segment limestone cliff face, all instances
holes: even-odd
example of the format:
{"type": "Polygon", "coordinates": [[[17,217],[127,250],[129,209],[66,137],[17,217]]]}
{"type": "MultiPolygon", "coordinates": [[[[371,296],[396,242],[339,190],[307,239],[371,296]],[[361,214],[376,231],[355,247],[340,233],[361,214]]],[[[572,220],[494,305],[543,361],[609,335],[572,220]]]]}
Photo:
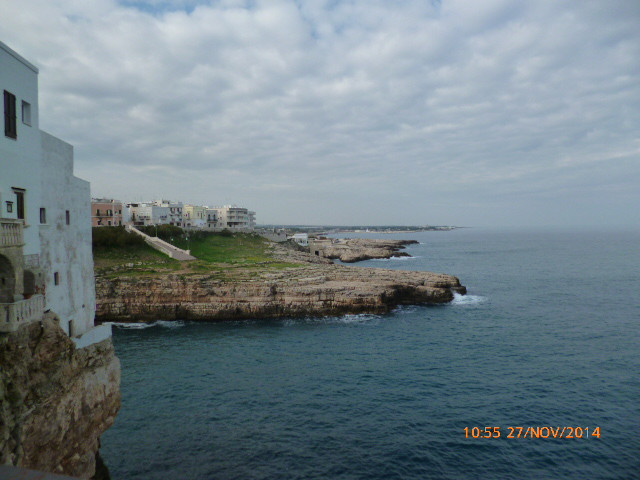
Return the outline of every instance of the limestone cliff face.
{"type": "Polygon", "coordinates": [[[86,478],[94,476],[100,435],[112,425],[120,405],[120,366],[110,339],[79,350],[59,326],[53,314],[46,314],[44,320],[22,327],[17,331],[0,337],[0,462],[45,471],[86,478]]]}
{"type": "Polygon", "coordinates": [[[206,275],[166,275],[134,278],[125,276],[113,278],[98,277],[96,281],[97,303],[96,319],[102,321],[139,321],[185,319],[213,320],[315,315],[335,315],[349,313],[383,313],[400,304],[431,303],[444,303],[452,300],[454,291],[464,293],[465,289],[455,276],[425,272],[396,271],[381,269],[358,268],[335,265],[313,265],[256,275],[241,280],[225,281],[206,275]]]}
{"type": "Polygon", "coordinates": [[[355,238],[351,239],[326,240],[316,240],[312,242],[311,249],[318,252],[324,257],[328,259],[338,259],[345,263],[353,263],[370,259],[379,259],[395,257],[411,257],[408,253],[401,251],[407,245],[420,243],[414,240],[402,240],[366,239],[355,238]]]}

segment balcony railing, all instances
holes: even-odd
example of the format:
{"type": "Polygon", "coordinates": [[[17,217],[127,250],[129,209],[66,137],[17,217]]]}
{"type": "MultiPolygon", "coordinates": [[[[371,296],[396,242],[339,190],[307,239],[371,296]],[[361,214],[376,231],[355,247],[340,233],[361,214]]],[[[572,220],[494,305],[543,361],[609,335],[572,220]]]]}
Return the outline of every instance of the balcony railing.
{"type": "Polygon", "coordinates": [[[0,332],[9,332],[16,331],[22,325],[41,319],[44,311],[45,304],[44,295],[37,294],[28,299],[21,300],[11,303],[0,303],[0,332]]]}
{"type": "Polygon", "coordinates": [[[8,247],[21,246],[24,244],[23,225],[23,220],[8,219],[0,219],[0,247],[8,247]]]}

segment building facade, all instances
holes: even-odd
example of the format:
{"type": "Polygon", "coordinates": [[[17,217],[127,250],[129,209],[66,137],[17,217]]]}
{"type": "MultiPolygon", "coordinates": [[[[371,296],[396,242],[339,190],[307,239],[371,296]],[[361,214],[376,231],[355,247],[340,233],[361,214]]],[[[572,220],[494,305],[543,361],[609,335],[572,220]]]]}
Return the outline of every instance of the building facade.
{"type": "Polygon", "coordinates": [[[4,132],[0,136],[0,332],[14,331],[24,324],[41,319],[45,310],[49,310],[59,316],[61,328],[72,337],[78,346],[85,346],[89,337],[93,343],[111,335],[109,326],[94,327],[95,292],[91,244],[90,183],[73,176],[73,147],[39,129],[38,106],[38,69],[0,41],[0,86],[4,99],[4,132]]]}
{"type": "Polygon", "coordinates": [[[186,204],[183,209],[183,222],[185,227],[189,227],[202,228],[207,226],[207,222],[208,218],[207,213],[207,207],[203,206],[194,205],[186,204]]]}
{"type": "Polygon", "coordinates": [[[154,203],[132,203],[127,205],[130,216],[130,221],[132,225],[139,226],[158,225],[169,224],[169,220],[170,216],[168,207],[158,205],[154,203]]]}
{"type": "Polygon", "coordinates": [[[94,198],[91,202],[91,213],[92,225],[93,227],[106,226],[118,226],[123,225],[123,204],[119,201],[111,199],[100,199],[94,198]]]}
{"type": "Polygon", "coordinates": [[[217,228],[252,230],[255,228],[255,212],[250,211],[246,208],[228,205],[221,207],[216,207],[208,210],[215,210],[217,218],[217,228]]]}

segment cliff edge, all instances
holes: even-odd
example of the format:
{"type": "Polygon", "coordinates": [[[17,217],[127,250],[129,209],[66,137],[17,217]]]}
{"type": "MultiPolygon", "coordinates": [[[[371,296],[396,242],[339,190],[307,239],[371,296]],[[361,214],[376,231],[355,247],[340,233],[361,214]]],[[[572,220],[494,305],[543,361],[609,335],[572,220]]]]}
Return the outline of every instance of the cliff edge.
{"type": "Polygon", "coordinates": [[[120,406],[120,364],[115,354],[111,339],[77,350],[75,345],[60,327],[53,314],[45,314],[42,321],[29,324],[10,334],[0,335],[0,463],[91,479],[95,475],[100,435],[112,425],[120,406]]]}

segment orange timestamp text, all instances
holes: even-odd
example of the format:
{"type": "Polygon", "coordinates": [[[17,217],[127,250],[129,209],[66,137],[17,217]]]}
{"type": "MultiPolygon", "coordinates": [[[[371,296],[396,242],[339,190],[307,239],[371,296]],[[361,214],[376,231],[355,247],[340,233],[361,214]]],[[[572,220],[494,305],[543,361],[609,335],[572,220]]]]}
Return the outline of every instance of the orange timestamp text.
{"type": "Polygon", "coordinates": [[[509,426],[505,427],[493,426],[485,427],[464,427],[465,438],[481,439],[502,438],[513,439],[538,438],[547,439],[551,438],[558,439],[566,439],[601,438],[601,427],[559,426],[509,426]]]}

